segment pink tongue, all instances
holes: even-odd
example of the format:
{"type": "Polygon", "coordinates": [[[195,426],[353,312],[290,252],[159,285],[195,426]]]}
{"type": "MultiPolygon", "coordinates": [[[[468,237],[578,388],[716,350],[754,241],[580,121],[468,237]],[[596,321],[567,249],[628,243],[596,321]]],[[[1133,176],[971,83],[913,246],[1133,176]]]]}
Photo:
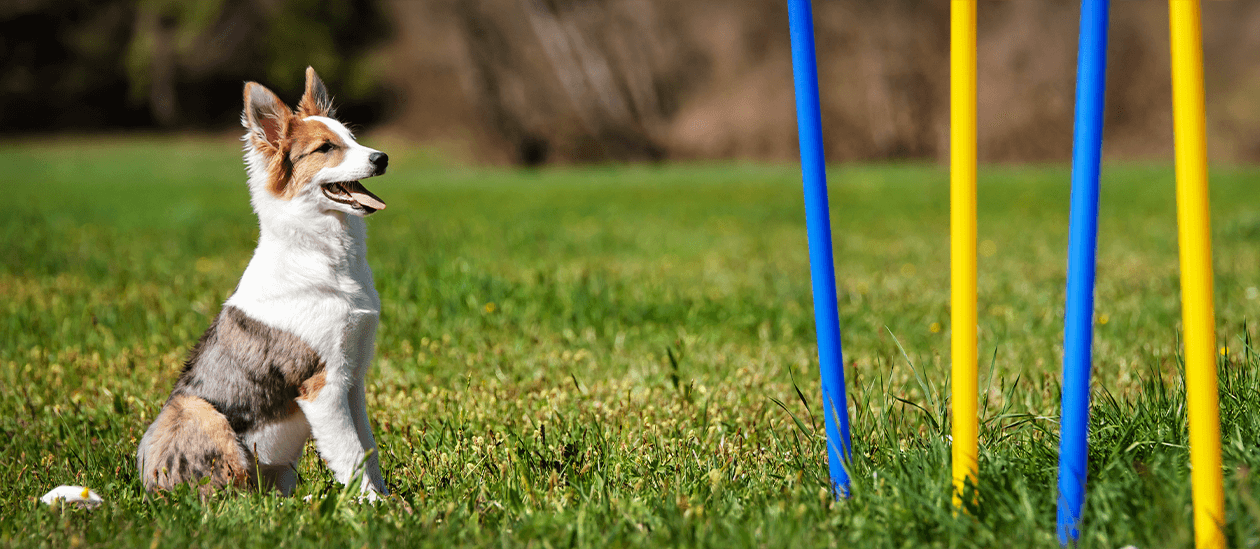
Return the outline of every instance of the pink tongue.
{"type": "Polygon", "coordinates": [[[353,199],[361,205],[377,210],[382,210],[386,208],[386,204],[375,195],[362,186],[360,182],[356,181],[346,182],[341,184],[353,199]]]}

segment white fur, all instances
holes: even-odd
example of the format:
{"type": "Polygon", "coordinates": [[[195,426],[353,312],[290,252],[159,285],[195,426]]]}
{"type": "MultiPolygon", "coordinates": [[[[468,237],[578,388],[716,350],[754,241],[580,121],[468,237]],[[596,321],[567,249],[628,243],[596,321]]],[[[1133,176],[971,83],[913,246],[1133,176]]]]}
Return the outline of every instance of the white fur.
{"type": "Polygon", "coordinates": [[[277,422],[264,423],[245,434],[242,441],[245,447],[250,450],[260,465],[280,465],[295,464],[301,457],[304,443],[311,435],[311,429],[305,414],[298,413],[277,422]]]}
{"type": "MultiPolygon", "coordinates": [[[[268,326],[290,332],[309,344],[325,362],[326,384],[313,401],[298,400],[303,417],[258,430],[246,443],[257,446],[260,464],[276,467],[295,464],[309,433],[314,436],[319,451],[339,482],[347,483],[361,472],[363,479],[360,489],[371,499],[387,493],[363,396],[365,376],[373,357],[380,302],[366,258],[366,229],[364,220],[344,205],[328,199],[320,190],[319,184],[368,178],[376,172],[367,158],[374,150],[357,144],[343,125],[325,117],[309,117],[329,126],[350,146],[340,166],[323,168],[301,192],[286,201],[266,189],[266,157],[245,141],[251,201],[261,224],[258,246],[241,279],[237,289],[226,303],[268,326]]],[[[273,480],[284,493],[291,479],[277,478],[273,480]]],[[[275,475],[292,475],[277,468],[275,475]]]]}

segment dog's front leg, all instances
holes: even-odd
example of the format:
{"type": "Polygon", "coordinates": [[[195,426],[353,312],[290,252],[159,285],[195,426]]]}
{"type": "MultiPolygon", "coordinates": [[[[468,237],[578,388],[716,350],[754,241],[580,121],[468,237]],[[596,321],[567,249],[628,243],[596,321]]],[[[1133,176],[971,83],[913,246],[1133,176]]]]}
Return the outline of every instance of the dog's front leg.
{"type": "MultiPolygon", "coordinates": [[[[351,379],[352,384],[349,394],[350,411],[354,419],[360,443],[369,452],[364,465],[364,490],[369,486],[379,494],[388,494],[380,469],[380,456],[366,408],[365,387],[367,374],[374,355],[376,329],[378,325],[379,298],[375,298],[373,306],[352,316],[352,328],[350,332],[348,342],[352,350],[349,360],[356,366],[351,379]]],[[[370,271],[367,283],[371,284],[370,271]]]]}
{"type": "Polygon", "coordinates": [[[361,438],[353,409],[357,406],[362,406],[362,388],[358,388],[356,397],[355,383],[341,376],[335,376],[339,379],[330,379],[313,400],[298,401],[310,424],[312,434],[320,454],[334,474],[335,479],[344,484],[351,482],[357,475],[362,474],[361,491],[372,501],[379,495],[387,495],[379,468],[379,461],[370,433],[366,441],[361,438]]]}
{"type": "Polygon", "coordinates": [[[376,444],[366,408],[364,380],[357,379],[350,392],[350,409],[354,418],[359,439],[361,445],[369,451],[364,466],[364,489],[370,484],[372,489],[381,494],[388,495],[380,468],[379,448],[376,444]]]}

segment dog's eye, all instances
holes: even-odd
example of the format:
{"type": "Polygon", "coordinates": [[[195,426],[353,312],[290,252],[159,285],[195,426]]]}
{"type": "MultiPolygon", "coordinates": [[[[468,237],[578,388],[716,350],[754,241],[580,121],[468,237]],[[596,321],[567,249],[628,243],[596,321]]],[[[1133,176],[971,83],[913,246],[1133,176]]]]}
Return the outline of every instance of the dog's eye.
{"type": "Polygon", "coordinates": [[[326,141],[318,148],[313,152],[320,153],[326,153],[333,149],[334,145],[330,142],[326,141]]]}

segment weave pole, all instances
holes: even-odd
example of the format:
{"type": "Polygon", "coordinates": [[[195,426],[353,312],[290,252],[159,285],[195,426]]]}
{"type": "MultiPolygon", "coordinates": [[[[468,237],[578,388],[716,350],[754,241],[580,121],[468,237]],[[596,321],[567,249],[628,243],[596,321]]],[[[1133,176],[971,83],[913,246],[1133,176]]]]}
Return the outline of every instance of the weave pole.
{"type": "Polygon", "coordinates": [[[1214,329],[1213,282],[1210,235],[1208,176],[1206,150],[1200,11],[1199,0],[1171,0],[1170,19],[1177,212],[1180,256],[1185,367],[1196,548],[1224,548],[1224,516],[1214,329]]]}
{"type": "Polygon", "coordinates": [[[851,456],[850,433],[837,306],[837,300],[822,137],[817,71],[811,4],[809,0],[789,0],[788,4],[802,174],[819,360],[831,487],[836,498],[849,496],[850,485],[845,465],[851,456]]]}
{"type": "Polygon", "coordinates": [[[1083,0],[1081,10],[1074,133],[1065,314],[1061,431],[1058,486],[1057,532],[1060,543],[1065,546],[1077,540],[1086,484],[1089,412],[1099,192],[1099,180],[1103,127],[1109,0],[1083,0]]]}
{"type": "Polygon", "coordinates": [[[975,485],[978,468],[978,417],[976,255],[976,0],[953,0],[951,4],[950,145],[950,232],[952,363],[951,386],[953,504],[960,509],[963,504],[963,494],[969,481],[975,485]]]}

